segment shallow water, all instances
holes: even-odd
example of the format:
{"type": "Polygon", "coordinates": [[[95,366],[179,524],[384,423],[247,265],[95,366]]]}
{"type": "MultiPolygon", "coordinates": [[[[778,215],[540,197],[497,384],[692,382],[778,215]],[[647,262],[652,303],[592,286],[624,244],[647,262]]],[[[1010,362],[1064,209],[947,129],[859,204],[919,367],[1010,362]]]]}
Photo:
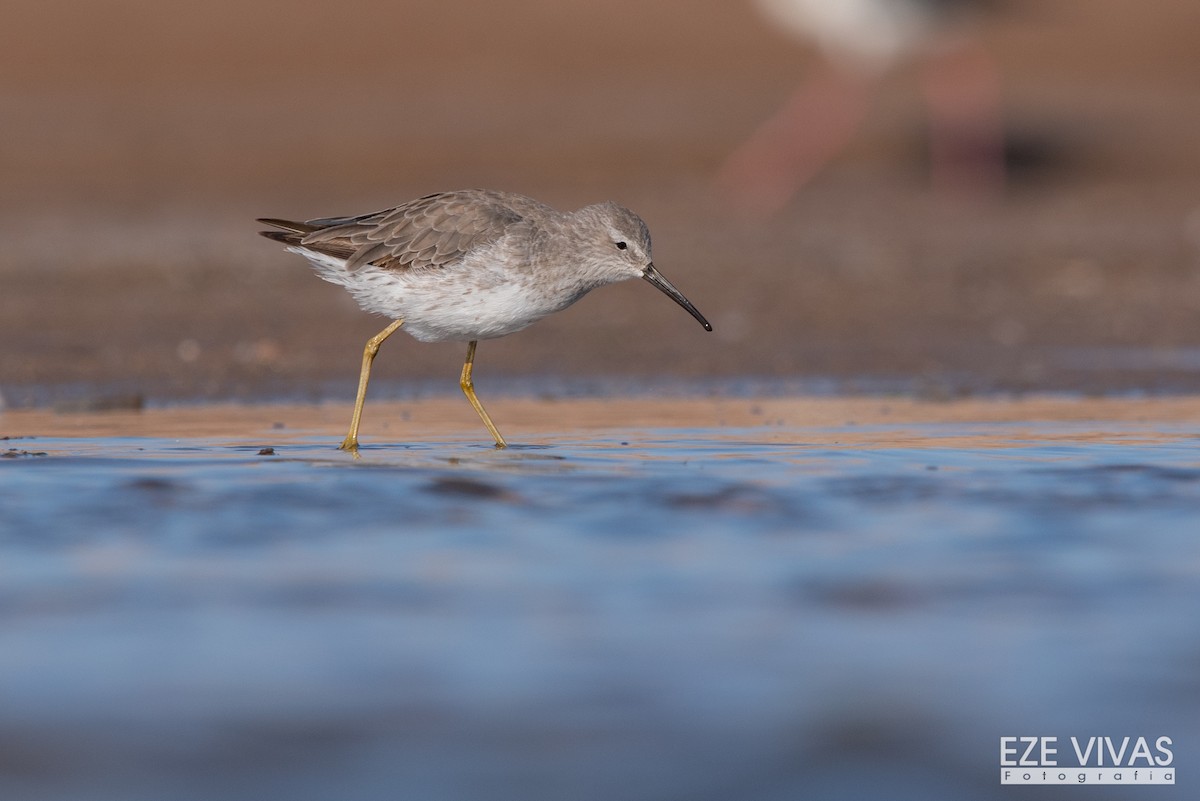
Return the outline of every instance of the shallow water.
{"type": "Polygon", "coordinates": [[[0,474],[0,799],[531,799],[1060,798],[1080,791],[998,785],[1000,736],[1171,736],[1180,780],[1176,787],[1091,789],[1096,798],[1190,798],[1200,766],[1200,438],[1191,430],[1124,426],[1121,433],[1093,437],[1086,423],[823,429],[650,429],[623,440],[556,434],[502,453],[466,440],[366,447],[357,463],[321,439],[280,437],[259,442],[120,438],[10,440],[0,474]]]}

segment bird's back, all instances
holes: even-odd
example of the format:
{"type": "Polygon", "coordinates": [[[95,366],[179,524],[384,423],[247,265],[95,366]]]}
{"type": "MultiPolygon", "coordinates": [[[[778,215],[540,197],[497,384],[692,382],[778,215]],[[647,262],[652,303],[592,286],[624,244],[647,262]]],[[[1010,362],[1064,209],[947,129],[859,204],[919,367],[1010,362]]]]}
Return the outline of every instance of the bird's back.
{"type": "Polygon", "coordinates": [[[264,236],[298,249],[344,261],[344,269],[354,270],[366,265],[389,271],[436,269],[459,263],[475,251],[495,244],[515,225],[551,219],[559,214],[552,208],[525,196],[488,190],[460,190],[429,195],[386,210],[353,216],[321,218],[298,222],[269,218],[258,220],[282,230],[260,232],[264,236]]]}

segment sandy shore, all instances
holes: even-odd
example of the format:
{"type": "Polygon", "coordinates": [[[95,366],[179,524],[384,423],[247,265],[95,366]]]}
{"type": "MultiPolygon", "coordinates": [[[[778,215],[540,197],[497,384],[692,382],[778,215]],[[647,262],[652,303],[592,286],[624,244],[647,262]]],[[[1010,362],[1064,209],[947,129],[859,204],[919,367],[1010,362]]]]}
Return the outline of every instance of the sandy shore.
{"type": "MultiPolygon", "coordinates": [[[[1128,399],[1033,396],[1021,399],[985,398],[938,402],[899,397],[604,399],[553,400],[504,398],[488,401],[489,410],[506,436],[519,443],[542,444],[585,436],[639,437],[648,429],[705,429],[716,438],[731,428],[758,441],[796,441],[797,431],[807,440],[868,444],[902,443],[909,447],[950,445],[945,428],[960,426],[970,442],[982,446],[1005,446],[1022,437],[1011,432],[979,434],[972,427],[991,424],[1063,424],[1052,436],[1082,441],[1135,436],[1154,440],[1190,438],[1189,426],[1200,432],[1200,396],[1128,399]],[[945,423],[936,436],[926,436],[912,427],[945,423]]],[[[314,404],[218,404],[85,413],[59,413],[47,410],[13,410],[0,415],[0,435],[14,439],[29,437],[121,437],[210,438],[282,442],[301,437],[328,437],[333,441],[344,435],[350,411],[349,403],[314,404]]],[[[448,396],[414,401],[368,403],[361,434],[364,443],[425,442],[447,438],[487,440],[486,432],[462,397],[448,396]]]]}

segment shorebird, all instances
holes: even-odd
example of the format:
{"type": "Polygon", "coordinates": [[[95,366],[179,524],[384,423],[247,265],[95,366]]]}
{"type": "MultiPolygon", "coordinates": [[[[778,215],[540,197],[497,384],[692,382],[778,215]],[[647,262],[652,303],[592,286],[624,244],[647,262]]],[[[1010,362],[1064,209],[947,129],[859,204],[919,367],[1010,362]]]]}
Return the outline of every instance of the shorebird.
{"type": "Polygon", "coordinates": [[[717,176],[718,188],[746,213],[768,215],[775,213],[822,167],[845,146],[866,115],[869,99],[884,75],[899,62],[918,61],[923,68],[920,76],[929,112],[930,155],[935,189],[990,194],[1003,184],[1003,168],[998,69],[973,30],[978,12],[1002,0],[755,0],[767,19],[788,33],[816,43],[822,60],[810,77],[772,117],[726,159],[717,176]]]}
{"type": "Polygon", "coordinates": [[[350,431],[339,448],[357,454],[359,429],[372,363],[382,343],[401,327],[422,342],[460,341],[469,343],[459,382],[462,390],[500,449],[508,446],[475,394],[472,371],[478,341],[508,335],[572,304],[594,288],[632,278],[642,278],[687,310],[709,332],[713,328],[694,306],[653,264],[650,233],[644,221],[630,210],[610,201],[563,213],[533,199],[513,193],[474,189],[433,194],[381,211],[356,216],[320,218],[301,222],[262,217],[257,221],[281,230],[259,232],[309,260],[322,279],[345,287],[363,309],[392,318],[393,322],[366,342],[350,431]]]}

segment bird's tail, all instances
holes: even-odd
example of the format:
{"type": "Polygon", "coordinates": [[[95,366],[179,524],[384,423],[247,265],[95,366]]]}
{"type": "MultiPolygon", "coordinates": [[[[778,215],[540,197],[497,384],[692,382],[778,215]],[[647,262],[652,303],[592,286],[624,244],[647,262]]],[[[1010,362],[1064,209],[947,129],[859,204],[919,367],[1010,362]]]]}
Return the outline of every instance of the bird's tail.
{"type": "Polygon", "coordinates": [[[267,238],[289,245],[300,245],[304,236],[319,228],[317,226],[306,223],[273,218],[259,218],[255,221],[263,224],[273,226],[283,230],[273,231],[260,231],[259,234],[267,238]]]}

